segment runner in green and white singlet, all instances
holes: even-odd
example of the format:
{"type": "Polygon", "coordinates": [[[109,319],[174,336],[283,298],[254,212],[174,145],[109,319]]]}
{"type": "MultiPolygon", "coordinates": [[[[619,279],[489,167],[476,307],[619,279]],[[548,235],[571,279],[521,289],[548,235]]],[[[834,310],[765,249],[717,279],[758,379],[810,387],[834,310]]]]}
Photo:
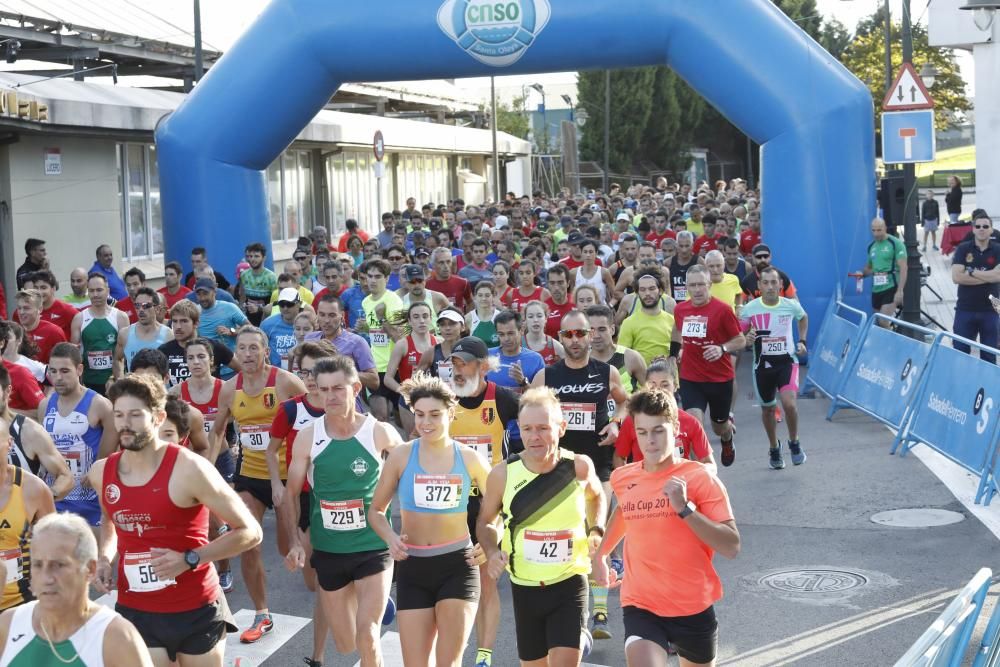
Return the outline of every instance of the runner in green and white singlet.
{"type": "Polygon", "coordinates": [[[153,662],[139,633],[130,622],[111,609],[88,600],[89,584],[95,577],[98,552],[97,543],[87,522],[77,515],[52,513],[42,518],[34,525],[31,546],[31,587],[38,600],[6,610],[0,617],[0,667],[153,667],[153,662]]]}
{"type": "Polygon", "coordinates": [[[84,385],[103,395],[107,382],[112,378],[114,354],[118,338],[118,332],[129,325],[128,316],[107,304],[108,289],[107,280],[102,274],[94,273],[88,277],[88,292],[91,303],[90,307],[76,315],[71,325],[71,342],[80,346],[83,359],[83,373],[81,379],[84,385]]]}
{"type": "MultiPolygon", "coordinates": [[[[355,402],[361,386],[353,361],[346,357],[319,360],[313,368],[314,381],[324,404],[324,415],[299,432],[292,448],[292,460],[288,470],[286,500],[281,505],[293,527],[298,525],[299,497],[306,477],[311,484],[310,538],[313,549],[311,563],[316,571],[322,603],[329,618],[343,618],[344,608],[356,606],[356,626],[346,623],[331,624],[337,649],[342,653],[358,652],[363,666],[381,664],[379,623],[390,614],[386,610],[391,581],[393,562],[386,544],[368,525],[367,516],[382,467],[383,456],[403,442],[394,428],[356,411],[355,402]]],[[[291,530],[286,565],[293,570],[304,566],[305,554],[298,530],[291,530]]]]}

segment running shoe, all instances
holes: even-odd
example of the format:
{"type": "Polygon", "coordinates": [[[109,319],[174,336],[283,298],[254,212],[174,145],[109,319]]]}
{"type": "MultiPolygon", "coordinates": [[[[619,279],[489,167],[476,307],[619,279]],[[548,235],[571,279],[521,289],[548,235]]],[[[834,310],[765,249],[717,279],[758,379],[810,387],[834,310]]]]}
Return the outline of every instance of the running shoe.
{"type": "Polygon", "coordinates": [[[224,593],[229,593],[233,591],[234,587],[234,578],[231,570],[220,572],[218,575],[221,588],[224,593]]]}
{"type": "Polygon", "coordinates": [[[480,656],[475,665],[475,667],[491,667],[492,652],[485,652],[478,650],[476,654],[480,656]]]}
{"type": "Polygon", "coordinates": [[[310,658],[306,657],[307,658],[303,658],[304,663],[309,667],[322,667],[322,661],[314,660],[310,658]]]}
{"type": "Polygon", "coordinates": [[[735,449],[733,439],[732,437],[727,441],[722,441],[721,462],[724,467],[727,467],[732,465],[735,459],[735,449]]]}
{"type": "Polygon", "coordinates": [[[769,449],[769,465],[771,469],[777,470],[782,469],[786,466],[781,453],[780,443],[779,441],[778,447],[769,449]]]}
{"type": "Polygon", "coordinates": [[[623,580],[625,571],[623,559],[619,558],[610,558],[610,568],[616,572],[618,581],[623,580]]]}
{"type": "Polygon", "coordinates": [[[255,616],[252,626],[242,633],[240,637],[241,643],[253,643],[259,640],[266,634],[272,632],[274,625],[269,614],[259,614],[255,616]]]}
{"type": "Polygon", "coordinates": [[[608,627],[608,621],[606,613],[602,612],[593,613],[592,621],[593,629],[591,633],[590,633],[593,639],[611,639],[612,635],[608,627]]]}
{"type": "Polygon", "coordinates": [[[381,624],[385,626],[391,625],[396,616],[396,604],[392,597],[388,597],[383,617],[381,624]]]}
{"type": "Polygon", "coordinates": [[[475,667],[491,667],[491,662],[490,662],[485,658],[484,658],[479,661],[475,663],[475,667]]]}
{"type": "Polygon", "coordinates": [[[585,626],[582,630],[582,644],[581,649],[583,658],[588,657],[591,652],[593,647],[594,639],[590,631],[585,626]]]}
{"type": "Polygon", "coordinates": [[[800,443],[797,441],[789,441],[788,446],[791,454],[791,458],[793,465],[797,466],[806,462],[807,458],[806,454],[802,451],[800,443]]]}

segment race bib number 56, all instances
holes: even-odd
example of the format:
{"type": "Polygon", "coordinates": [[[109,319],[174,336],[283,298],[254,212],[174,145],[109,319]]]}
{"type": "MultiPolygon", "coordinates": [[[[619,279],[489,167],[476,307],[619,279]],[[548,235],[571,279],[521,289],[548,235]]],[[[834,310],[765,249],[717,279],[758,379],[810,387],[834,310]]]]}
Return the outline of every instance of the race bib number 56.
{"type": "Polygon", "coordinates": [[[125,553],[123,563],[124,573],[128,582],[130,592],[151,592],[161,590],[176,583],[174,579],[166,580],[160,580],[157,576],[152,565],[150,551],[140,553],[125,553]]]}

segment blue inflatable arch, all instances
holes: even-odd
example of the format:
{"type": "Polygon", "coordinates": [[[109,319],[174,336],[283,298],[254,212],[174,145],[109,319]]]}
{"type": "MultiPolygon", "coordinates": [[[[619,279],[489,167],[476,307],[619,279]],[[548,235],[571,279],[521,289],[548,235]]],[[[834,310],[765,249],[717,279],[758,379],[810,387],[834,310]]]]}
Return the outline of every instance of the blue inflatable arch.
{"type": "Polygon", "coordinates": [[[537,73],[667,64],[761,147],[764,232],[779,265],[794,278],[802,301],[817,327],[836,283],[864,261],[868,221],[875,208],[872,103],[868,89],[767,0],[446,0],[439,2],[400,0],[343,3],[326,0],[274,0],[157,131],[166,258],[187,260],[191,247],[205,246],[217,267],[226,272],[239,263],[245,244],[271,238],[264,170],[286,148],[343,83],[537,73]],[[278,90],[282,101],[263,110],[260,100],[278,90]]]}

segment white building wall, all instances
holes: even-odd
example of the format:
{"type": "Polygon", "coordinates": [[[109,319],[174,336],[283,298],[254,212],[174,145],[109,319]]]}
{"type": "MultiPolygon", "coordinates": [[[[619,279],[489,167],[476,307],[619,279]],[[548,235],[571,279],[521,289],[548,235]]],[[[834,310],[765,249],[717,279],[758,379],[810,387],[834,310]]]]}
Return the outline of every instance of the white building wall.
{"type": "MultiPolygon", "coordinates": [[[[10,195],[9,204],[13,235],[14,270],[24,261],[23,244],[28,237],[46,239],[50,267],[60,282],[60,293],[69,289],[69,272],[78,265],[88,268],[94,263],[96,247],[103,242],[109,244],[115,253],[116,265],[120,273],[121,226],[114,141],[88,138],[37,137],[23,134],[20,141],[8,146],[10,195]],[[46,147],[61,149],[62,171],[61,175],[45,175],[44,164],[46,147]]],[[[13,276],[9,276],[8,296],[15,287],[13,276]]]]}

